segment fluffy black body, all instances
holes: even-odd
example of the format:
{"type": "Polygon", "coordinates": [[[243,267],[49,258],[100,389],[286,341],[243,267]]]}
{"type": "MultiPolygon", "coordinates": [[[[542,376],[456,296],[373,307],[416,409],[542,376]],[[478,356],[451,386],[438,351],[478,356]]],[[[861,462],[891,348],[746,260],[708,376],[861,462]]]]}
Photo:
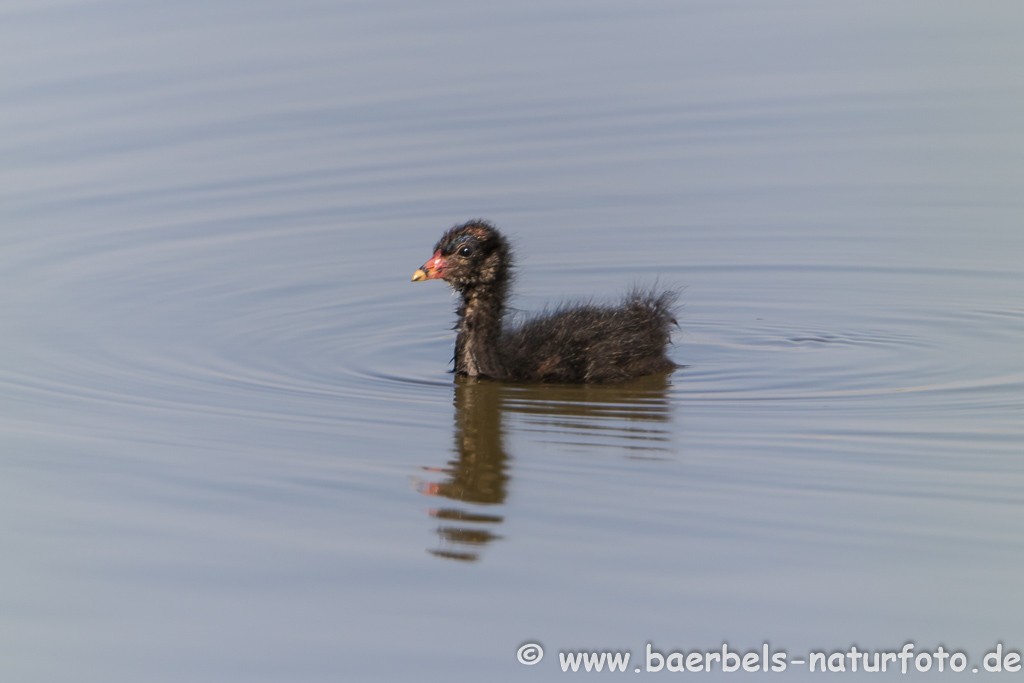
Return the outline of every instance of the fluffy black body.
{"type": "Polygon", "coordinates": [[[442,278],[461,294],[454,359],[454,372],[470,376],[484,376],[499,380],[533,382],[588,383],[620,382],[648,374],[669,372],[678,367],[664,354],[676,322],[672,309],[679,292],[632,291],[618,307],[587,304],[568,306],[535,317],[514,328],[505,329],[505,304],[511,279],[512,257],[507,241],[492,225],[483,221],[473,221],[453,227],[436,243],[434,256],[414,276],[414,280],[442,278]]]}

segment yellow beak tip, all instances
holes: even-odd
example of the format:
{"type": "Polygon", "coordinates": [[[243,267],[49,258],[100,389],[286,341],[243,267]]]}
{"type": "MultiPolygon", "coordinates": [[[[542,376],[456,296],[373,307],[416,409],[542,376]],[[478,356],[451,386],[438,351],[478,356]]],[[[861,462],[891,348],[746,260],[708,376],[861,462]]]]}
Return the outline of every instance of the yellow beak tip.
{"type": "Polygon", "coordinates": [[[417,269],[414,273],[411,280],[413,282],[421,281],[427,279],[427,273],[422,269],[417,269]]]}

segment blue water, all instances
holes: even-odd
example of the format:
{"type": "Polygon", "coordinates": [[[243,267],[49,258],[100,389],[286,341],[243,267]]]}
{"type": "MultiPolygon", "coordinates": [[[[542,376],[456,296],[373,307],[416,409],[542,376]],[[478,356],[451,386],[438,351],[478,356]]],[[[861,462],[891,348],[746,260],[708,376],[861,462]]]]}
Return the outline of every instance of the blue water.
{"type": "Polygon", "coordinates": [[[1024,12],[1012,4],[671,2],[437,3],[101,2],[8,2],[0,15],[0,425],[0,678],[13,681],[545,680],[562,677],[558,652],[627,650],[641,668],[647,643],[660,652],[785,650],[792,660],[812,652],[960,649],[975,669],[996,645],[1021,652],[1024,501],[1024,122],[1024,12]],[[476,216],[492,220],[513,239],[519,265],[513,307],[529,312],[569,299],[613,300],[635,283],[683,288],[674,374],[606,388],[456,383],[449,373],[455,301],[441,282],[408,282],[444,229],[476,216]],[[516,649],[534,641],[547,653],[535,667],[518,663],[516,649]]]}

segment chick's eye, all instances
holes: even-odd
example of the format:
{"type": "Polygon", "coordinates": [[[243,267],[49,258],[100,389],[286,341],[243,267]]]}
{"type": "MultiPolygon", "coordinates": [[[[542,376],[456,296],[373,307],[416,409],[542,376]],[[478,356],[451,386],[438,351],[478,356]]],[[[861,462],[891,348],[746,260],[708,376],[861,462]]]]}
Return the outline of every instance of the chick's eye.
{"type": "Polygon", "coordinates": [[[472,251],[472,249],[468,246],[464,246],[458,250],[459,255],[463,256],[467,256],[471,255],[472,251]]]}

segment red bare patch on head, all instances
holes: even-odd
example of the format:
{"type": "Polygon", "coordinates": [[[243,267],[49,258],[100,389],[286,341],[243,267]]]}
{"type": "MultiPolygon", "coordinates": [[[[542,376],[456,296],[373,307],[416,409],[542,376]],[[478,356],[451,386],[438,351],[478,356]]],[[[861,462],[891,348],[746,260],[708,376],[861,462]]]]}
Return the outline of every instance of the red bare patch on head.
{"type": "Polygon", "coordinates": [[[434,252],[434,255],[423,265],[422,269],[427,273],[427,279],[437,279],[443,277],[443,270],[446,264],[445,259],[442,255],[440,249],[434,252]]]}

